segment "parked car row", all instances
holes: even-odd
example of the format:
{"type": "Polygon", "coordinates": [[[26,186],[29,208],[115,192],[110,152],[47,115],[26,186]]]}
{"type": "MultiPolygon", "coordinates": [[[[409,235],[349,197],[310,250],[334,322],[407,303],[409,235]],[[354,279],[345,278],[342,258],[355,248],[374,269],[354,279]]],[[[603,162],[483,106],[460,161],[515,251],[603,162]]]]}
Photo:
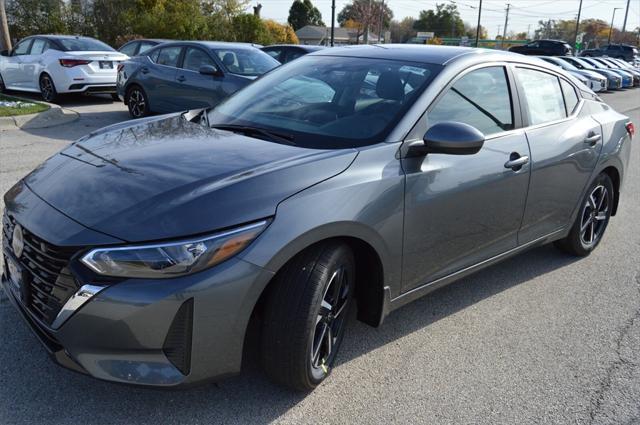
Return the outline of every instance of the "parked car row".
{"type": "Polygon", "coordinates": [[[640,68],[634,66],[621,59],[604,57],[597,57],[549,56],[540,56],[540,59],[559,67],[575,77],[588,87],[597,92],[640,86],[640,68]]]}

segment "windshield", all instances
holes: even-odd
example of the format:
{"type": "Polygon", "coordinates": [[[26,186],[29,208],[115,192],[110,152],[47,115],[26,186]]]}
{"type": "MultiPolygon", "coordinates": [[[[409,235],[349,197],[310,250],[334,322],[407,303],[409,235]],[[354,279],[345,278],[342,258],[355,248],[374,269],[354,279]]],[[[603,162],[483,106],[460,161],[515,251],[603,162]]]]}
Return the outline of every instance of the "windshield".
{"type": "Polygon", "coordinates": [[[576,57],[569,59],[577,66],[581,66],[583,70],[583,68],[593,69],[595,66],[585,61],[581,58],[574,58],[576,57]]]}
{"type": "Polygon", "coordinates": [[[591,59],[581,59],[596,68],[599,69],[608,69],[608,67],[607,67],[595,60],[591,59]]]}
{"type": "Polygon", "coordinates": [[[247,76],[258,76],[263,74],[280,65],[280,63],[267,54],[257,49],[230,49],[219,49],[213,50],[219,59],[224,65],[228,72],[235,74],[247,76]]]}
{"type": "Polygon", "coordinates": [[[435,65],[375,59],[323,56],[306,56],[279,68],[240,91],[210,112],[208,118],[209,124],[213,126],[234,125],[257,127],[287,135],[294,144],[307,147],[333,149],[360,146],[381,142],[384,138],[442,67],[435,65]]]}
{"type": "Polygon", "coordinates": [[[56,40],[63,46],[66,51],[116,51],[112,47],[100,41],[94,39],[88,38],[63,38],[56,40]]]}

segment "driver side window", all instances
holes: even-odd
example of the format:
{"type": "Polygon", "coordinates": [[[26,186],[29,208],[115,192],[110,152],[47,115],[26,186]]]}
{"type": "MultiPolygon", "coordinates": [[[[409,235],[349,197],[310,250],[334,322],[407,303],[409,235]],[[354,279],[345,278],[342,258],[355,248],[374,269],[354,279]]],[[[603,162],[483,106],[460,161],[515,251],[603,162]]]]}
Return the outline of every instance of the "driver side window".
{"type": "Polygon", "coordinates": [[[21,42],[15,47],[12,55],[15,56],[25,55],[28,54],[29,48],[31,44],[32,40],[33,39],[29,39],[21,42]]]}
{"type": "Polygon", "coordinates": [[[483,68],[470,72],[454,83],[427,114],[428,123],[429,127],[439,122],[446,121],[454,121],[469,124],[482,132],[484,136],[514,129],[512,105],[507,76],[502,66],[483,68]]]}

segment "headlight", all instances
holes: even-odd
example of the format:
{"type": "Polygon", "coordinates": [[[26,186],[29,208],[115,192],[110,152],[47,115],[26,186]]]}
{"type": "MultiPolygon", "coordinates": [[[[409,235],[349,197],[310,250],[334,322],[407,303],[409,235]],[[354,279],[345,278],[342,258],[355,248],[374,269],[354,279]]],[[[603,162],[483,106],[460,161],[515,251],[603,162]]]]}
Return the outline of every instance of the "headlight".
{"type": "Polygon", "coordinates": [[[158,244],[94,249],[81,258],[81,262],[99,274],[108,276],[138,278],[169,278],[194,273],[213,266],[222,262],[237,254],[250,244],[267,226],[269,221],[262,221],[205,237],[188,240],[158,244]]]}

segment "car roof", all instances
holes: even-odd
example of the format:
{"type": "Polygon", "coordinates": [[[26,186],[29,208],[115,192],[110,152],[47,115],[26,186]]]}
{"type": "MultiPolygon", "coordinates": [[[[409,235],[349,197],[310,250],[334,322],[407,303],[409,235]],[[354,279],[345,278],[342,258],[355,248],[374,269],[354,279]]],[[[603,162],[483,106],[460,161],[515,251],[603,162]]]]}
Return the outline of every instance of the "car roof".
{"type": "Polygon", "coordinates": [[[48,34],[40,34],[36,35],[33,35],[29,37],[39,37],[46,38],[52,40],[73,39],[85,39],[96,40],[95,38],[91,37],[76,35],[68,35],[48,34]]]}
{"type": "Polygon", "coordinates": [[[526,56],[511,52],[493,50],[489,49],[449,46],[406,44],[377,44],[375,45],[361,45],[327,48],[311,53],[312,56],[329,56],[356,57],[378,59],[398,60],[403,61],[445,65],[455,59],[464,56],[471,56],[480,57],[493,60],[496,58],[504,58],[517,59],[524,62],[527,62],[526,56]]]}
{"type": "Polygon", "coordinates": [[[251,49],[261,47],[251,43],[230,42],[208,41],[197,41],[189,40],[187,41],[172,41],[165,43],[163,43],[163,47],[165,47],[177,44],[184,45],[195,45],[208,48],[215,49],[233,48],[238,49],[251,49]]]}
{"type": "Polygon", "coordinates": [[[326,46],[312,45],[289,44],[288,44],[271,44],[273,45],[266,46],[263,48],[280,47],[291,47],[298,48],[311,52],[311,51],[315,51],[322,50],[327,48],[326,46]]]}

